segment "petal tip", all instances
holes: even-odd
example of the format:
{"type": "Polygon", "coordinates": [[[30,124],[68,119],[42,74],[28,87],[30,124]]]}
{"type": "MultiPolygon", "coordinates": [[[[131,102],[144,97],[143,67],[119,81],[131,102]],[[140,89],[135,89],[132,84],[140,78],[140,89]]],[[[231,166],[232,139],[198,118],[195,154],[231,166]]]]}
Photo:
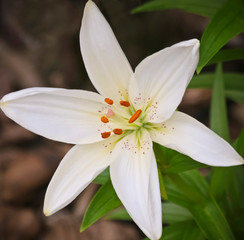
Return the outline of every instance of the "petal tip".
{"type": "Polygon", "coordinates": [[[194,49],[198,49],[200,45],[200,41],[198,39],[194,38],[195,39],[186,40],[179,43],[175,44],[175,46],[184,47],[190,47],[194,49]]]}
{"type": "Polygon", "coordinates": [[[88,0],[85,6],[85,10],[86,9],[89,7],[93,7],[97,5],[91,0],[88,0]]]}
{"type": "Polygon", "coordinates": [[[51,215],[51,211],[44,210],[43,212],[45,216],[50,216],[51,215]]]}

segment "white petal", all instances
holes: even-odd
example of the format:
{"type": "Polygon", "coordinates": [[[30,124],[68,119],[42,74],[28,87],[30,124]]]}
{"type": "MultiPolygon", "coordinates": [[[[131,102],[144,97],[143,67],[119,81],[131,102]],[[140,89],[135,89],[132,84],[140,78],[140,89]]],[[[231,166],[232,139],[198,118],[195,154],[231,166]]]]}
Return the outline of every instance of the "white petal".
{"type": "Polygon", "coordinates": [[[162,231],[161,201],[160,194],[158,176],[156,161],[152,148],[152,142],[147,132],[146,131],[140,139],[133,133],[123,138],[115,147],[111,156],[112,163],[111,163],[110,168],[111,180],[118,196],[124,205],[130,215],[135,222],[150,239],[159,239],[161,235],[162,231]],[[140,141],[140,145],[138,147],[138,141],[140,141]]]}
{"type": "Polygon", "coordinates": [[[89,76],[94,86],[103,96],[111,98],[114,100],[122,100],[120,94],[126,95],[126,89],[127,91],[130,78],[133,73],[129,63],[117,41],[112,30],[104,17],[97,7],[92,1],[88,1],[85,8],[82,23],[80,34],[80,45],[83,59],[89,76]]]}
{"type": "Polygon", "coordinates": [[[68,143],[77,144],[101,141],[101,136],[99,130],[103,131],[107,128],[100,120],[101,115],[106,112],[107,105],[103,101],[103,97],[95,93],[79,90],[70,90],[51,88],[31,88],[8,94],[1,101],[1,108],[7,116],[27,129],[47,138],[68,143]]]}
{"type": "Polygon", "coordinates": [[[44,205],[44,212],[46,215],[50,215],[61,209],[67,205],[77,197],[96,176],[106,168],[109,164],[110,151],[112,150],[113,142],[114,138],[110,138],[110,139],[97,143],[81,145],[77,145],[72,148],[66,155],[61,162],[54,175],[49,185],[45,196],[44,205]]]}
{"type": "Polygon", "coordinates": [[[170,47],[164,49],[144,59],[137,67],[135,71],[135,77],[138,83],[139,91],[145,102],[149,103],[148,116],[146,120],[151,122],[158,123],[165,121],[171,116],[181,101],[186,88],[194,73],[198,62],[199,54],[199,42],[196,38],[192,40],[181,42],[170,47]]]}
{"type": "Polygon", "coordinates": [[[179,112],[175,112],[172,117],[151,134],[152,140],[160,144],[165,146],[176,150],[184,154],[189,156],[195,160],[199,162],[214,166],[232,166],[237,165],[244,164],[243,158],[233,149],[231,145],[205,126],[193,118],[183,113],[179,112]]]}

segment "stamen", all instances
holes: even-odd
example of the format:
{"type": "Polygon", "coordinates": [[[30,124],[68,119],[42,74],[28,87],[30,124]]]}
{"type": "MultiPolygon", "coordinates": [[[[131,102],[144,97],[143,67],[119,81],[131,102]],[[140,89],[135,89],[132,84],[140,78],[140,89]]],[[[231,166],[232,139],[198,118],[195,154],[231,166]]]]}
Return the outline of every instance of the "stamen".
{"type": "Polygon", "coordinates": [[[129,105],[131,104],[127,101],[120,101],[120,105],[127,107],[131,106],[129,105]]]}
{"type": "Polygon", "coordinates": [[[135,122],[138,118],[140,115],[142,111],[140,108],[139,110],[137,110],[134,114],[129,120],[128,122],[131,123],[135,122]]]}
{"type": "Polygon", "coordinates": [[[113,100],[109,99],[110,98],[105,98],[104,100],[107,104],[112,105],[113,104],[113,100]]]}
{"type": "Polygon", "coordinates": [[[106,116],[109,117],[114,116],[115,115],[113,111],[111,110],[113,109],[108,109],[106,116]]]}
{"type": "Polygon", "coordinates": [[[117,128],[113,130],[114,134],[119,135],[120,135],[124,132],[122,131],[124,130],[120,129],[117,128]]]}
{"type": "Polygon", "coordinates": [[[107,117],[103,116],[102,115],[101,120],[103,123],[108,123],[109,121],[107,117]]]}
{"type": "Polygon", "coordinates": [[[104,132],[102,133],[101,134],[102,138],[106,138],[110,137],[111,133],[112,132],[104,132]]]}

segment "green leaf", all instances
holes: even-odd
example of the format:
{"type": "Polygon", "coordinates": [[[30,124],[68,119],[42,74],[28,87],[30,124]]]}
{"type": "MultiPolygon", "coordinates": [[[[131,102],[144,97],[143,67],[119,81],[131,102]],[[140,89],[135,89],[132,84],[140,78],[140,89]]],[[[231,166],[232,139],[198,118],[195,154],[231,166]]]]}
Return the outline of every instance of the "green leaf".
{"type": "Polygon", "coordinates": [[[225,97],[224,88],[224,82],[223,77],[222,68],[221,64],[217,64],[216,72],[214,78],[213,90],[212,97],[210,113],[210,128],[216,133],[223,138],[228,141],[229,139],[228,124],[227,113],[225,97]]]}
{"type": "Polygon", "coordinates": [[[160,170],[158,168],[158,174],[159,180],[160,190],[161,198],[167,200],[168,198],[165,188],[162,174],[160,170]]]}
{"type": "MultiPolygon", "coordinates": [[[[221,64],[218,64],[216,70],[214,78],[213,90],[212,97],[210,113],[210,125],[211,129],[224,139],[228,141],[229,139],[228,124],[226,104],[225,100],[224,87],[224,82],[223,77],[222,68],[221,64]]],[[[212,177],[211,179],[210,190],[213,195],[216,199],[221,199],[225,192],[229,179],[227,178],[228,172],[228,168],[214,167],[212,177]]]]}
{"type": "Polygon", "coordinates": [[[191,170],[182,173],[176,174],[167,174],[164,179],[165,181],[165,186],[169,201],[174,203],[183,207],[190,208],[193,203],[196,204],[200,204],[204,199],[209,197],[209,187],[206,181],[200,173],[196,170],[191,170]]]}
{"type": "Polygon", "coordinates": [[[182,10],[202,16],[211,18],[218,10],[221,6],[226,0],[214,0],[216,1],[208,0],[155,0],[144,4],[132,10],[132,13],[135,13],[149,11],[157,10],[174,9],[178,9],[182,10]]]}
{"type": "Polygon", "coordinates": [[[210,60],[227,42],[240,33],[244,30],[244,8],[243,6],[244,4],[242,0],[230,0],[223,5],[212,19],[205,31],[201,39],[200,50],[200,57],[197,69],[198,74],[202,69],[210,60]]]}
{"type": "Polygon", "coordinates": [[[108,167],[94,179],[93,182],[99,184],[103,184],[107,182],[110,178],[109,167],[108,167]]]}
{"type": "MultiPolygon", "coordinates": [[[[239,91],[244,92],[244,74],[232,73],[223,73],[224,84],[226,91],[230,91],[228,90],[235,91],[239,91]]],[[[189,85],[188,84],[188,88],[207,88],[211,89],[213,86],[213,82],[215,74],[210,73],[206,74],[194,75],[189,85]]]]}
{"type": "Polygon", "coordinates": [[[235,240],[235,239],[228,223],[223,214],[223,213],[217,203],[213,200],[208,200],[210,201],[205,201],[203,205],[197,204],[193,206],[189,209],[198,225],[202,231],[207,236],[208,240],[214,240],[218,239],[225,240],[235,240]]]}
{"type": "Polygon", "coordinates": [[[234,240],[234,237],[229,225],[222,212],[220,208],[213,198],[210,197],[208,185],[204,178],[202,177],[200,173],[195,170],[192,170],[184,173],[174,175],[170,174],[165,178],[165,185],[168,196],[169,201],[186,208],[190,211],[199,227],[206,236],[207,240],[214,240],[218,239],[225,240],[234,240]]]}
{"type": "Polygon", "coordinates": [[[244,126],[241,131],[240,135],[233,145],[233,146],[239,154],[243,157],[244,157],[244,126]]]}
{"type": "Polygon", "coordinates": [[[102,185],[93,198],[88,207],[84,216],[80,230],[81,231],[83,231],[110,211],[113,210],[118,207],[122,204],[118,197],[117,196],[115,191],[110,180],[108,182],[103,185],[102,185]]]}
{"type": "Polygon", "coordinates": [[[244,92],[242,91],[240,91],[236,90],[238,91],[232,90],[226,90],[225,93],[227,97],[240,104],[244,104],[244,92]]]}
{"type": "MultiPolygon", "coordinates": [[[[173,224],[164,228],[163,233],[160,239],[161,240],[204,240],[205,238],[203,234],[201,232],[199,228],[194,221],[190,220],[191,221],[186,221],[173,224]]],[[[149,238],[146,238],[142,240],[149,240],[149,238]]]]}
{"type": "MultiPolygon", "coordinates": [[[[225,96],[230,99],[240,104],[244,104],[244,76],[243,74],[229,73],[224,73],[223,76],[225,88],[225,96]]],[[[212,88],[213,84],[214,74],[201,74],[199,75],[195,75],[189,85],[188,88],[212,88]]]]}
{"type": "Polygon", "coordinates": [[[161,240],[204,240],[205,238],[201,231],[194,221],[190,220],[192,221],[186,221],[178,223],[173,224],[164,228],[163,234],[161,238],[161,240]]]}
{"type": "Polygon", "coordinates": [[[193,220],[193,216],[192,215],[187,209],[173,203],[168,202],[164,202],[162,205],[162,208],[163,222],[167,224],[172,224],[189,220],[193,220]]]}
{"type": "MultiPolygon", "coordinates": [[[[192,215],[187,209],[173,203],[165,202],[163,202],[162,207],[163,222],[167,224],[173,224],[179,222],[187,221],[189,220],[193,220],[193,216],[192,215]]],[[[112,211],[105,216],[105,219],[112,220],[119,220],[132,221],[131,217],[130,217],[125,208],[119,208],[112,211]]]]}
{"type": "Polygon", "coordinates": [[[222,50],[217,53],[208,63],[207,65],[215,64],[217,63],[229,61],[238,60],[243,60],[244,58],[244,49],[225,49],[227,50],[222,50]]]}
{"type": "Polygon", "coordinates": [[[178,152],[174,150],[167,148],[156,143],[153,143],[153,147],[156,158],[158,162],[158,167],[159,169],[163,174],[174,173],[182,172],[187,171],[193,169],[206,167],[207,166],[194,160],[189,157],[178,152]]]}
{"type": "Polygon", "coordinates": [[[133,221],[128,213],[125,208],[119,208],[117,209],[116,209],[112,211],[105,216],[105,219],[110,220],[118,220],[129,221],[133,221]]]}

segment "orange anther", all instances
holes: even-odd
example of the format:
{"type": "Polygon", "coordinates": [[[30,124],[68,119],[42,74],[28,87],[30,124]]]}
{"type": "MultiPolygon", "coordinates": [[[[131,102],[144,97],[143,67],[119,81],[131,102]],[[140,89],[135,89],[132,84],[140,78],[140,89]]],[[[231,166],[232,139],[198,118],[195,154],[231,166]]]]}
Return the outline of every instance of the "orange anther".
{"type": "Polygon", "coordinates": [[[129,105],[131,104],[127,101],[120,101],[120,105],[127,107],[131,106],[129,105]]]}
{"type": "Polygon", "coordinates": [[[131,123],[132,123],[137,120],[140,115],[142,111],[140,108],[139,110],[137,110],[131,118],[130,118],[128,122],[131,123]]]}
{"type": "Polygon", "coordinates": [[[107,104],[112,105],[113,104],[113,100],[109,99],[110,98],[105,98],[104,100],[107,104]]]}
{"type": "Polygon", "coordinates": [[[119,135],[120,135],[124,132],[122,131],[124,130],[120,129],[117,128],[113,130],[114,134],[119,135]]]}
{"type": "Polygon", "coordinates": [[[102,115],[101,120],[103,123],[108,123],[109,121],[107,117],[103,116],[102,115]]]}
{"type": "Polygon", "coordinates": [[[111,134],[111,132],[105,132],[101,133],[102,138],[108,138],[111,134]]]}

